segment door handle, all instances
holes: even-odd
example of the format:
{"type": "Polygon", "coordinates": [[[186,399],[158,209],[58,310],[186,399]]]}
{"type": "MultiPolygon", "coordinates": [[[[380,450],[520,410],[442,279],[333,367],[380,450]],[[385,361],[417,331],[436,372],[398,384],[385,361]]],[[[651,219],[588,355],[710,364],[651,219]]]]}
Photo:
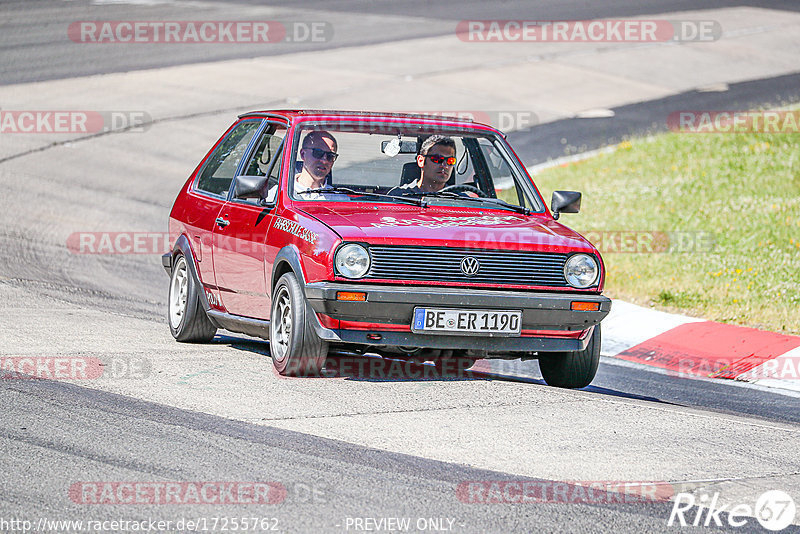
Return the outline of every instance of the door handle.
{"type": "Polygon", "coordinates": [[[222,217],[217,217],[215,223],[219,226],[223,228],[229,225],[231,223],[230,222],[222,217]]]}

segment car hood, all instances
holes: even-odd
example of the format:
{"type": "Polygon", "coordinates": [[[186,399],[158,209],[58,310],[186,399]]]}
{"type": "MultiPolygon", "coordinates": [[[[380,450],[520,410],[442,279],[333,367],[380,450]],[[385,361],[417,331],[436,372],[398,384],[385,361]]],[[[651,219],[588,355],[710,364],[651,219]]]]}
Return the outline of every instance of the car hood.
{"type": "Polygon", "coordinates": [[[594,247],[582,236],[544,214],[526,215],[503,209],[483,209],[430,206],[426,208],[411,206],[385,205],[375,204],[354,206],[344,203],[326,205],[302,206],[303,211],[329,226],[346,241],[358,241],[378,245],[415,245],[476,248],[548,252],[595,251],[594,247]]]}

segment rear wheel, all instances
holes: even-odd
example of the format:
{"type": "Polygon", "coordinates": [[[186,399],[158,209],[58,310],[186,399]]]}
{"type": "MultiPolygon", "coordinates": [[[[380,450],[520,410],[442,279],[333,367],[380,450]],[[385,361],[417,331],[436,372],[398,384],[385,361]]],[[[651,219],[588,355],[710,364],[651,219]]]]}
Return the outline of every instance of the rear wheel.
{"type": "Polygon", "coordinates": [[[189,271],[187,261],[183,254],[179,254],[175,259],[172,270],[170,285],[168,305],[168,319],[171,333],[176,340],[182,342],[207,342],[213,339],[217,329],[210,321],[201,303],[197,284],[189,271]]]}
{"type": "Polygon", "coordinates": [[[582,388],[588,386],[595,377],[600,359],[601,329],[599,323],[595,328],[591,339],[584,350],[580,351],[544,355],[539,360],[539,366],[544,379],[548,385],[566,388],[582,388]]]}
{"type": "Polygon", "coordinates": [[[279,280],[274,290],[270,325],[270,351],[275,369],[283,376],[314,376],[319,374],[323,367],[328,353],[328,344],[317,336],[307,314],[304,296],[299,283],[293,273],[285,273],[279,280]]]}

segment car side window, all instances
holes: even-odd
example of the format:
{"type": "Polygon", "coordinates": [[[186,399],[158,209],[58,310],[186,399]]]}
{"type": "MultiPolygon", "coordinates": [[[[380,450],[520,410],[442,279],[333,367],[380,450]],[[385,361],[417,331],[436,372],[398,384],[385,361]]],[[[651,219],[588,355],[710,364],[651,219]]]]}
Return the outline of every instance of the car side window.
{"type": "Polygon", "coordinates": [[[241,122],[227,135],[208,159],[196,183],[196,189],[216,195],[226,195],[241,160],[249,144],[261,123],[260,119],[241,122]]]}
{"type": "Polygon", "coordinates": [[[456,150],[457,164],[453,170],[453,174],[450,181],[457,185],[466,184],[471,185],[475,185],[475,173],[470,156],[464,143],[461,137],[455,136],[453,138],[456,144],[456,150]]]}
{"type": "Polygon", "coordinates": [[[521,185],[515,180],[513,171],[506,160],[495,146],[487,139],[480,139],[479,142],[481,150],[496,188],[500,190],[497,197],[510,203],[531,209],[535,209],[530,203],[521,185]]]}
{"type": "Polygon", "coordinates": [[[245,168],[244,174],[250,176],[264,176],[269,168],[269,164],[276,155],[286,134],[286,130],[284,126],[276,124],[269,124],[258,143],[253,154],[245,168]]]}
{"type": "Polygon", "coordinates": [[[270,203],[275,201],[277,194],[279,180],[282,164],[283,145],[282,144],[276,155],[277,160],[271,170],[267,184],[267,192],[266,201],[270,203]]]}
{"type": "Polygon", "coordinates": [[[265,199],[269,202],[274,202],[277,195],[277,187],[281,169],[281,161],[283,141],[286,134],[285,126],[277,124],[270,124],[257,144],[252,156],[245,168],[244,174],[250,176],[265,176],[269,171],[269,177],[265,189],[265,199]]]}

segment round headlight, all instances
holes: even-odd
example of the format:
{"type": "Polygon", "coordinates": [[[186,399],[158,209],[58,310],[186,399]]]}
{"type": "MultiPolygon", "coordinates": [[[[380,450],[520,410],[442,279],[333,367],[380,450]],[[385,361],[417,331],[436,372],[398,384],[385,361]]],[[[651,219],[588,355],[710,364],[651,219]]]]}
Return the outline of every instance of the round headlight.
{"type": "Polygon", "coordinates": [[[576,288],[586,288],[592,285],[597,281],[599,273],[599,267],[597,261],[591,256],[584,254],[575,254],[566,261],[564,269],[564,274],[567,281],[570,285],[576,288]]]}
{"type": "Polygon", "coordinates": [[[347,278],[361,278],[367,273],[370,267],[370,257],[368,252],[363,246],[356,244],[348,244],[340,247],[335,256],[335,265],[338,273],[347,278]]]}

